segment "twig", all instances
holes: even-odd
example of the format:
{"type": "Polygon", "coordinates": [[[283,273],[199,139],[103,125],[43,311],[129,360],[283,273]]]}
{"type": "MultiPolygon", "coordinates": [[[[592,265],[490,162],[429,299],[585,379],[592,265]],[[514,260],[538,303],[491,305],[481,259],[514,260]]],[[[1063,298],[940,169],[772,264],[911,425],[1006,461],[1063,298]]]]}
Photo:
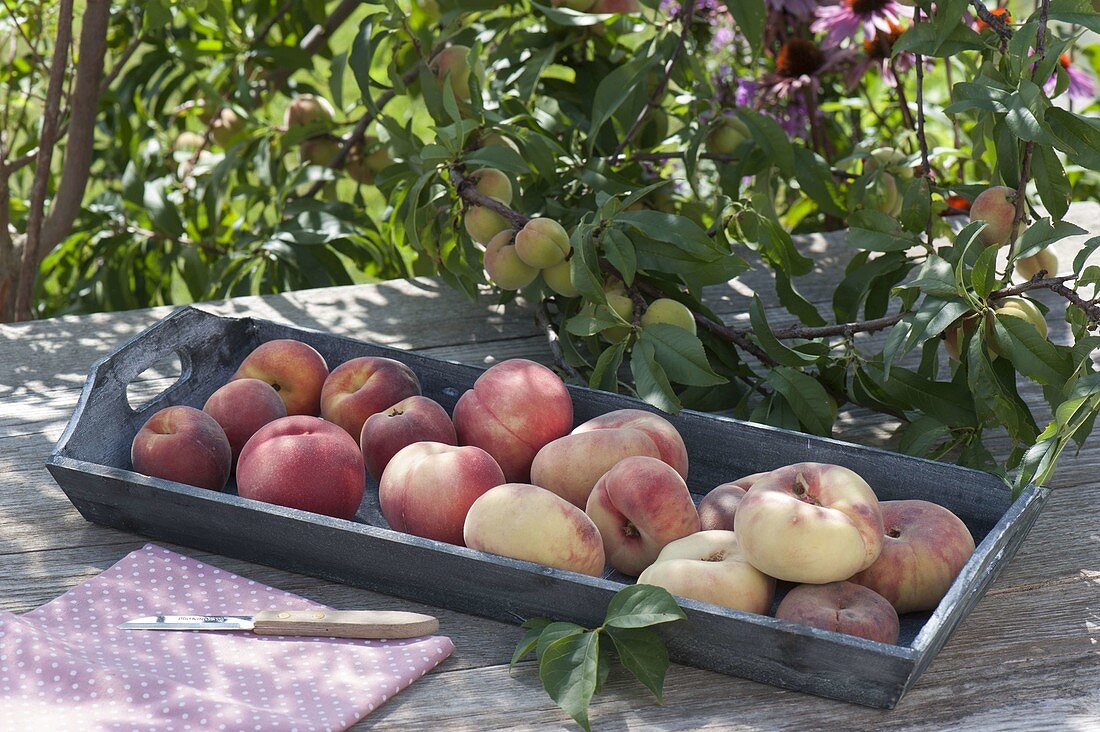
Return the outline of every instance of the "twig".
{"type": "Polygon", "coordinates": [[[557,365],[575,382],[582,385],[587,385],[587,381],[583,377],[573,366],[566,361],[560,342],[560,337],[551,320],[545,301],[540,301],[535,309],[535,318],[538,325],[543,331],[552,355],[557,365]]]}
{"type": "Polygon", "coordinates": [[[72,39],[73,0],[60,0],[57,35],[52,58],[40,142],[40,151],[37,157],[29,204],[26,236],[16,296],[14,316],[16,320],[30,319],[32,312],[33,288],[39,263],[38,250],[43,230],[45,206],[53,152],[57,137],[61,103],[67,67],[66,60],[72,39]]]}
{"type": "Polygon", "coordinates": [[[460,164],[454,163],[449,166],[449,173],[452,184],[460,198],[468,205],[481,206],[496,213],[502,217],[517,231],[526,225],[530,218],[515,210],[500,201],[486,195],[477,189],[475,181],[465,175],[465,171],[460,164]]]}
{"type": "MultiPolygon", "coordinates": [[[[342,142],[339,150],[324,166],[330,169],[339,169],[344,165],[352,150],[364,142],[367,129],[381,111],[384,106],[396,96],[396,89],[388,89],[379,96],[374,105],[374,110],[368,110],[357,122],[349,136],[342,142]]],[[[406,85],[412,82],[419,73],[422,60],[403,74],[402,82],[406,85]]],[[[321,179],[314,182],[301,197],[306,198],[313,197],[323,188],[325,181],[321,179]]]]}
{"type": "Polygon", "coordinates": [[[1004,21],[1002,17],[992,14],[981,0],[970,0],[970,4],[975,10],[978,17],[993,29],[1002,40],[1002,44],[1012,38],[1013,34],[1011,30],[1004,21]]]}
{"type": "Polygon", "coordinates": [[[683,0],[678,15],[682,24],[682,29],[676,46],[666,63],[662,74],[644,106],[611,155],[613,159],[618,158],[641,127],[652,110],[658,106],[667,88],[674,67],[685,47],[687,39],[690,34],[696,5],[695,0],[683,0]]]}
{"type": "MultiPolygon", "coordinates": [[[[1026,190],[1031,174],[1031,166],[1035,143],[1029,139],[1025,144],[1021,162],[1020,178],[1015,195],[1015,207],[1009,242],[1015,242],[1021,225],[1026,215],[1026,190]]],[[[1049,0],[1039,0],[1040,17],[1035,48],[1035,60],[1031,67],[1032,75],[1045,56],[1046,31],[1049,18],[1049,0]]]]}
{"type": "MultiPolygon", "coordinates": [[[[925,127],[924,96],[924,60],[922,55],[918,53],[915,56],[916,84],[917,126],[917,134],[921,157],[920,175],[926,179],[930,178],[930,170],[929,153],[925,127]]],[[[930,208],[925,229],[925,238],[928,245],[932,245],[932,216],[930,208]]],[[[920,7],[916,7],[915,23],[920,24],[923,19],[923,13],[920,7]]]]}

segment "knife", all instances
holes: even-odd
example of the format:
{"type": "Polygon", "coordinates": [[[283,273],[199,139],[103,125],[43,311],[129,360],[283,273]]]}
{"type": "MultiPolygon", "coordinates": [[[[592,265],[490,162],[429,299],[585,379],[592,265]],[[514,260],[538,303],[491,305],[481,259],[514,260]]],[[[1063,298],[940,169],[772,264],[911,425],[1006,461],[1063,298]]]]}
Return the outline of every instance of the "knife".
{"type": "Polygon", "coordinates": [[[159,615],[136,618],[123,623],[117,627],[129,630],[200,630],[249,631],[261,635],[304,636],[373,639],[394,639],[409,638],[432,634],[438,630],[439,624],[436,617],[417,613],[398,611],[367,611],[300,610],[296,611],[264,611],[251,615],[159,615]]]}

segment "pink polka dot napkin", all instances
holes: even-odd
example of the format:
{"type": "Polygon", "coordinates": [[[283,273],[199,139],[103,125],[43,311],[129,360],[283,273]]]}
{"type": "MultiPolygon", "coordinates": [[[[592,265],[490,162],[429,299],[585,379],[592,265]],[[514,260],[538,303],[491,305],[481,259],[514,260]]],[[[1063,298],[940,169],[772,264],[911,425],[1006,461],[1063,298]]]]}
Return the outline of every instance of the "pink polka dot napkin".
{"type": "Polygon", "coordinates": [[[158,614],[251,614],[264,609],[312,609],[325,607],[288,592],[279,591],[149,543],[89,581],[23,616],[0,612],[0,730],[157,730],[161,732],[192,730],[252,730],[266,732],[346,729],[448,657],[455,647],[449,638],[437,636],[406,640],[375,641],[259,636],[244,632],[160,631],[119,630],[117,624],[138,616],[158,614]]]}

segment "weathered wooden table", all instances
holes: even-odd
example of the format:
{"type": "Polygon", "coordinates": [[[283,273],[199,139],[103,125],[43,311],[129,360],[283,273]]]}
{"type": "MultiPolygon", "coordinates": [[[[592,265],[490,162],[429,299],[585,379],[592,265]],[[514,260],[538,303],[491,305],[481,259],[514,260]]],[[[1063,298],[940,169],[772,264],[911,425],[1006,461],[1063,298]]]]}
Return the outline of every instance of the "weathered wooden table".
{"type": "MultiPolygon", "coordinates": [[[[592,707],[596,729],[646,728],[801,729],[1100,729],[1100,437],[1094,436],[1083,452],[1065,457],[1054,484],[1058,489],[1018,555],[897,709],[887,713],[809,696],[677,665],[669,671],[663,708],[637,682],[616,673],[592,707]]],[[[85,523],[42,466],[72,411],[91,363],[168,312],[168,307],[147,310],[64,318],[0,327],[0,608],[17,613],[30,610],[93,576],[145,542],[145,538],[85,523]]],[[[532,661],[509,671],[507,663],[521,632],[517,627],[407,602],[363,590],[173,546],[232,571],[340,608],[404,608],[436,613],[458,649],[442,666],[363,721],[357,728],[409,729],[575,727],[543,693],[532,661]]],[[[514,305],[503,310],[487,297],[474,304],[437,281],[420,279],[232,300],[202,306],[214,312],[280,320],[472,364],[487,364],[519,355],[547,362],[549,354],[528,310],[514,305]]],[[[843,237],[806,237],[798,245],[818,262],[818,272],[800,282],[804,293],[827,313],[829,292],[845,259],[843,237]]],[[[771,292],[768,274],[757,270],[728,285],[709,289],[708,302],[728,321],[743,320],[752,286],[771,292]]],[[[877,414],[844,413],[837,436],[854,442],[887,444],[896,425],[877,414]]],[[[1076,205],[1070,218],[1100,234],[1100,204],[1076,205]]],[[[1072,242],[1058,248],[1064,264],[1072,259],[1072,242]]],[[[1051,321],[1052,339],[1064,334],[1065,324],[1051,321]]],[[[1025,396],[1037,405],[1041,400],[1036,389],[1025,396]]],[[[773,324],[791,320],[774,311],[773,324]]]]}

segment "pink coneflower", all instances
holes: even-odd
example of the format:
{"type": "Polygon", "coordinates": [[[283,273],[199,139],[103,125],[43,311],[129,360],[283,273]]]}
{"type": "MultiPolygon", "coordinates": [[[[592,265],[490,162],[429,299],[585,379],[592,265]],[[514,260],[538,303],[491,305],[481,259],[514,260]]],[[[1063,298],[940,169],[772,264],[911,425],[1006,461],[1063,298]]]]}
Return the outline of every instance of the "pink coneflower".
{"type": "Polygon", "coordinates": [[[816,98],[820,90],[820,76],[835,69],[844,54],[833,49],[822,49],[815,42],[799,38],[792,38],[782,45],[776,55],[774,71],[762,75],[759,80],[739,80],[735,102],[740,105],[750,106],[777,120],[790,135],[803,135],[808,126],[810,112],[808,100],[816,98]]]}
{"type": "Polygon", "coordinates": [[[900,25],[904,11],[901,5],[893,0],[840,0],[839,4],[818,6],[815,13],[817,18],[811,26],[812,31],[826,33],[824,41],[826,46],[838,46],[845,41],[854,41],[861,37],[865,39],[873,39],[877,32],[889,33],[895,27],[900,25]]]}
{"type": "MultiPolygon", "coordinates": [[[[1066,91],[1071,99],[1083,101],[1096,101],[1096,83],[1092,76],[1086,71],[1073,65],[1067,54],[1061,54],[1058,61],[1068,75],[1069,83],[1066,91]]],[[[1044,89],[1048,95],[1054,92],[1057,82],[1057,75],[1055,71],[1044,85],[1044,89]]]]}
{"type": "Polygon", "coordinates": [[[892,58],[893,46],[905,29],[894,24],[889,32],[877,32],[873,38],[862,41],[863,55],[852,64],[845,73],[845,79],[848,89],[854,88],[873,65],[878,67],[884,81],[891,87],[896,87],[898,83],[895,72],[903,73],[912,68],[915,58],[914,54],[905,51],[892,58]]]}
{"type": "Polygon", "coordinates": [[[818,4],[817,0],[766,0],[766,6],[769,11],[774,12],[784,12],[791,16],[801,20],[806,20],[813,16],[818,4]]]}

